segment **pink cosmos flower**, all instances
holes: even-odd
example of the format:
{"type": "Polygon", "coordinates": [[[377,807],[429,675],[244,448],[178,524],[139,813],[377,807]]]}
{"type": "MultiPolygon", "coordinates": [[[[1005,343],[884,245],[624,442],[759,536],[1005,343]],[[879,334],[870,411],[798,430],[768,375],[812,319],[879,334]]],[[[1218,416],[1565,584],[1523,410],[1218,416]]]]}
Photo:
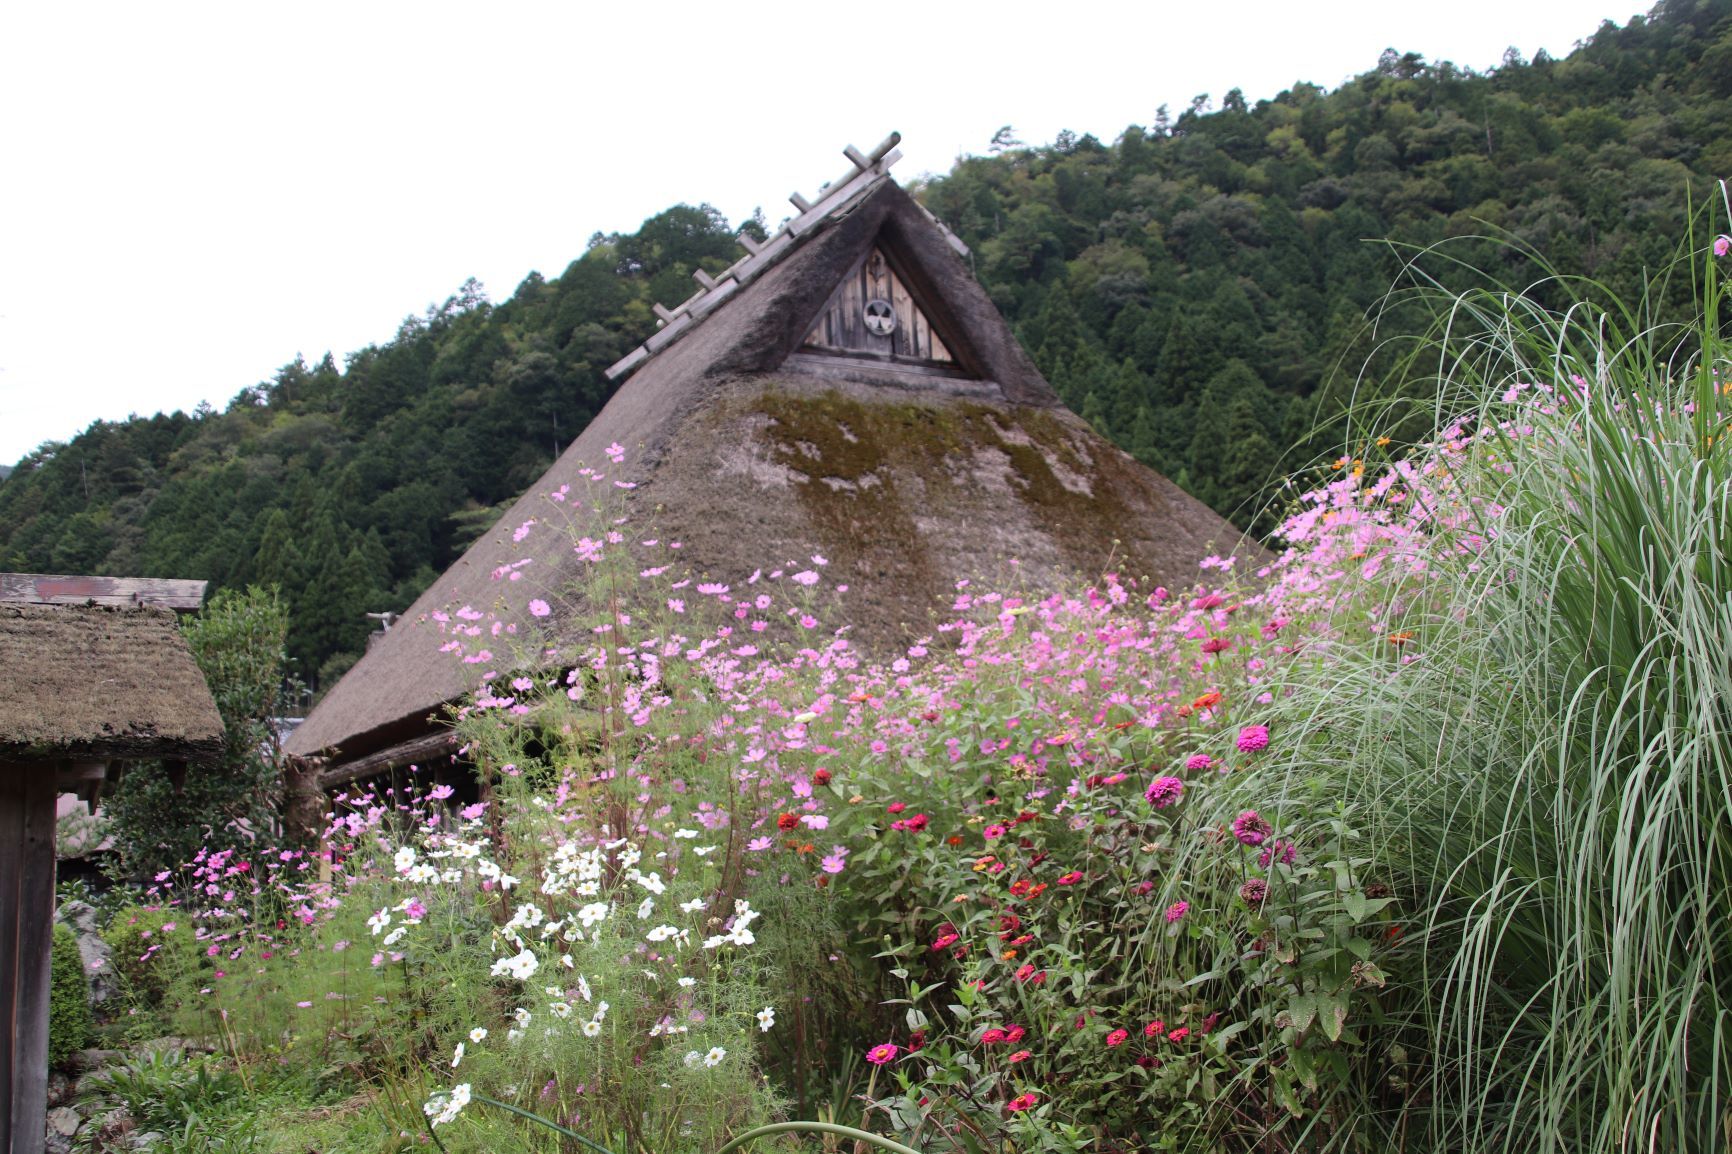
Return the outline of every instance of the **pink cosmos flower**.
{"type": "Polygon", "coordinates": [[[532,599],[529,603],[528,609],[533,617],[541,618],[550,615],[551,611],[549,604],[545,600],[539,599],[532,599]]]}
{"type": "Polygon", "coordinates": [[[1713,250],[1716,256],[1726,256],[1732,249],[1732,236],[1724,235],[1716,236],[1713,246],[1713,250]]]}

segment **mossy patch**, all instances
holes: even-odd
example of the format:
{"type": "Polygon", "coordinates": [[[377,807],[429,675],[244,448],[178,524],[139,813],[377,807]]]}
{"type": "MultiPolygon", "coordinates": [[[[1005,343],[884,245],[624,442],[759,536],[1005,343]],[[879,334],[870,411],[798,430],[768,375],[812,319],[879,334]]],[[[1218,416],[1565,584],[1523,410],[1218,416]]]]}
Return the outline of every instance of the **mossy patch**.
{"type": "Polygon", "coordinates": [[[767,435],[777,463],[801,478],[795,485],[797,497],[820,532],[851,570],[893,579],[911,592],[929,590],[959,574],[934,573],[916,519],[944,515],[958,469],[974,470],[983,452],[996,451],[1009,461],[1008,484],[1031,526],[1055,543],[1066,564],[1085,574],[1099,570],[1133,514],[1118,502],[1122,479],[1112,475],[1117,455],[1103,443],[1091,460],[1077,444],[1076,433],[1052,413],[1037,409],[1009,409],[970,400],[867,402],[834,389],[816,392],[771,388],[758,393],[750,408],[768,419],[767,435]],[[1066,485],[1065,476],[1088,485],[1086,494],[1066,485]]]}

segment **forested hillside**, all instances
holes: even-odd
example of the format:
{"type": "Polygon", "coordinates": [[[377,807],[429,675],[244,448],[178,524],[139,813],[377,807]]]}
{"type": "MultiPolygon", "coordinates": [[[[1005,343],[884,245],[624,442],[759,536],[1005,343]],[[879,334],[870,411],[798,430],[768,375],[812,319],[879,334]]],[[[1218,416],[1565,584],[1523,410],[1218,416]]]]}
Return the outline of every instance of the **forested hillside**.
{"type": "MultiPolygon", "coordinates": [[[[1048,146],[1023,147],[1005,130],[987,155],[966,159],[919,190],[928,206],[972,246],[976,272],[1065,400],[1127,449],[1242,523],[1253,522],[1269,478],[1329,445],[1342,401],[1375,344],[1366,316],[1398,275],[1398,256],[1379,237],[1415,246],[1502,230],[1564,271],[1594,277],[1633,297],[1645,273],[1675,253],[1687,210],[1732,171],[1732,0],[1665,3],[1622,29],[1607,23],[1564,59],[1510,57],[1484,75],[1391,50],[1371,70],[1332,92],[1306,83],[1251,106],[1237,90],[1129,128],[1112,144],[1067,133],[1048,146]]],[[[504,303],[490,303],[473,283],[403,325],[392,339],[344,358],[287,364],[271,381],[241,390],[226,408],[105,423],[27,456],[0,486],[0,569],[201,577],[222,585],[277,583],[292,607],[290,650],[301,678],[321,683],[348,666],[364,645],[368,611],[400,610],[574,438],[610,393],[601,371],[654,329],[651,302],[684,300],[695,268],[718,271],[739,256],[734,229],[712,208],[675,206],[630,235],[600,235],[555,279],[532,274],[504,303]]],[[[1462,256],[1524,280],[1530,271],[1486,242],[1466,242],[1462,256]]]]}

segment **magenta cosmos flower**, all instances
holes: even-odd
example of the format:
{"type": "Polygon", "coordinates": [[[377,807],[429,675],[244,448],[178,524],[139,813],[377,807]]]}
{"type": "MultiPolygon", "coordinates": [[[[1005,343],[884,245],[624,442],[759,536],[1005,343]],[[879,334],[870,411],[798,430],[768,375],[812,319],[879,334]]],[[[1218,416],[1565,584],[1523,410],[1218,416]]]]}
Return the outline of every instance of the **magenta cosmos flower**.
{"type": "Polygon", "coordinates": [[[1269,734],[1266,726],[1258,725],[1250,725],[1242,728],[1237,739],[1237,748],[1242,752],[1251,753],[1259,751],[1267,747],[1269,743],[1269,734]]]}
{"type": "Polygon", "coordinates": [[[1156,809],[1163,809],[1177,804],[1182,798],[1185,786],[1181,779],[1171,776],[1161,776],[1154,779],[1147,788],[1145,795],[1149,803],[1156,809]]]}

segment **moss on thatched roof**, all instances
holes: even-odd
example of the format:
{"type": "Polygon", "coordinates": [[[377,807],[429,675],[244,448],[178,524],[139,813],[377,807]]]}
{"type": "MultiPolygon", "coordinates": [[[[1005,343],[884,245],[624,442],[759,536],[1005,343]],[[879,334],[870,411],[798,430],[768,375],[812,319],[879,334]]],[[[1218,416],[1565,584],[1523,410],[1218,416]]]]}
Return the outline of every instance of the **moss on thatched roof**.
{"type": "Polygon", "coordinates": [[[203,676],[180,633],[174,613],[165,609],[0,603],[0,764],[69,759],[118,760],[166,759],[203,760],[220,753],[224,728],[203,676]]]}

